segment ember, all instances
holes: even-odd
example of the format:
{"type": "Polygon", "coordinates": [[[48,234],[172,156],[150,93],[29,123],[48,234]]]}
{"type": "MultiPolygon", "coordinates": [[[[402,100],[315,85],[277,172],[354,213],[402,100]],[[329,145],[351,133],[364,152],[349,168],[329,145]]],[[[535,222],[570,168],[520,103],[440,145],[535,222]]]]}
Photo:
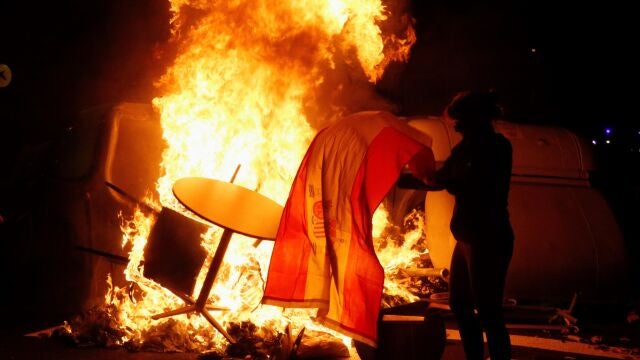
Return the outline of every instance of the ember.
{"type": "Polygon", "coordinates": [[[228,346],[227,350],[227,354],[234,357],[242,358],[249,356],[253,359],[269,359],[271,356],[280,352],[282,334],[279,334],[273,330],[265,327],[258,327],[250,322],[247,321],[239,323],[232,323],[229,328],[229,333],[237,342],[228,346]]]}
{"type": "Polygon", "coordinates": [[[115,306],[103,305],[91,309],[76,317],[62,326],[54,330],[51,336],[80,347],[91,346],[107,347],[122,346],[122,337],[126,334],[120,327],[116,317],[114,315],[117,310],[115,306]]]}

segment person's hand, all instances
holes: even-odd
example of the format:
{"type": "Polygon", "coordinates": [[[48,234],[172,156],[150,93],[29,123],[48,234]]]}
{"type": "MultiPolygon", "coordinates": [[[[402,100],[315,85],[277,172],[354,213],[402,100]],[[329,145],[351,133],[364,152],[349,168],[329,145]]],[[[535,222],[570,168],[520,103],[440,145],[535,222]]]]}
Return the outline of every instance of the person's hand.
{"type": "Polygon", "coordinates": [[[424,179],[425,187],[424,189],[428,191],[437,191],[444,190],[445,188],[443,184],[440,184],[435,181],[435,179],[424,179]]]}
{"type": "Polygon", "coordinates": [[[412,173],[404,172],[400,174],[400,175],[396,183],[397,186],[402,189],[407,189],[424,190],[427,186],[424,180],[418,178],[411,174],[412,173]]]}

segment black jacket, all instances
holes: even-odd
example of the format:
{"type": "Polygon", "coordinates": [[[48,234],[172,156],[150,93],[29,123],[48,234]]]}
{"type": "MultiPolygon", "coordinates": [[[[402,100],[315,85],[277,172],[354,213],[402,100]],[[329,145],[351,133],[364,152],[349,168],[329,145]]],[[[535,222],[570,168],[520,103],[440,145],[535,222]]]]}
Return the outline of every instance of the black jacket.
{"type": "Polygon", "coordinates": [[[443,187],[450,193],[455,196],[455,206],[450,228],[456,240],[471,243],[512,242],[513,234],[509,219],[508,206],[508,197],[512,164],[512,148],[509,140],[499,133],[491,132],[480,136],[471,137],[464,137],[460,143],[453,148],[450,156],[435,174],[435,182],[443,187]]]}

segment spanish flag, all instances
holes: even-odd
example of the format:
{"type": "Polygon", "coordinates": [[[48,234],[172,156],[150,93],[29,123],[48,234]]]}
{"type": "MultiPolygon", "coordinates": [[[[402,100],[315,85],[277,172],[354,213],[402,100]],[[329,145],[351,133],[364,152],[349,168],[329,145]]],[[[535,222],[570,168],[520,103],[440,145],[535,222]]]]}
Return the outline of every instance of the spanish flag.
{"type": "Polygon", "coordinates": [[[284,209],[274,246],[262,303],[286,307],[317,308],[317,321],[350,337],[374,346],[377,342],[377,324],[384,279],[383,269],[376,256],[372,241],[372,215],[407,164],[415,177],[427,179],[434,172],[434,159],[430,148],[431,140],[388,112],[362,112],[345,117],[324,129],[315,137],[301,163],[284,209]]]}

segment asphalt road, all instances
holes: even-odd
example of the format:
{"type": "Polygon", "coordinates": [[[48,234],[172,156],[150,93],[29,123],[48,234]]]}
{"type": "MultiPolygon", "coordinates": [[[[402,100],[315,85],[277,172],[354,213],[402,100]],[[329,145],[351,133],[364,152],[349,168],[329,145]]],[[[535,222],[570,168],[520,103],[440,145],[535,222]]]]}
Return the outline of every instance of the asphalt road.
{"type": "MultiPolygon", "coordinates": [[[[0,359],[5,360],[111,360],[149,360],[153,359],[170,360],[198,360],[200,355],[192,353],[169,353],[133,352],[120,348],[110,349],[90,347],[80,348],[47,338],[28,337],[17,331],[3,329],[0,333],[0,359]]],[[[588,345],[583,343],[541,338],[528,336],[512,335],[513,349],[513,359],[550,360],[566,360],[570,359],[581,360],[622,359],[640,359],[637,349],[635,355],[629,349],[588,345]]],[[[447,329],[447,339],[448,337],[442,360],[454,360],[465,359],[462,347],[455,329],[447,329]]],[[[351,359],[359,359],[357,355],[351,359]]]]}

